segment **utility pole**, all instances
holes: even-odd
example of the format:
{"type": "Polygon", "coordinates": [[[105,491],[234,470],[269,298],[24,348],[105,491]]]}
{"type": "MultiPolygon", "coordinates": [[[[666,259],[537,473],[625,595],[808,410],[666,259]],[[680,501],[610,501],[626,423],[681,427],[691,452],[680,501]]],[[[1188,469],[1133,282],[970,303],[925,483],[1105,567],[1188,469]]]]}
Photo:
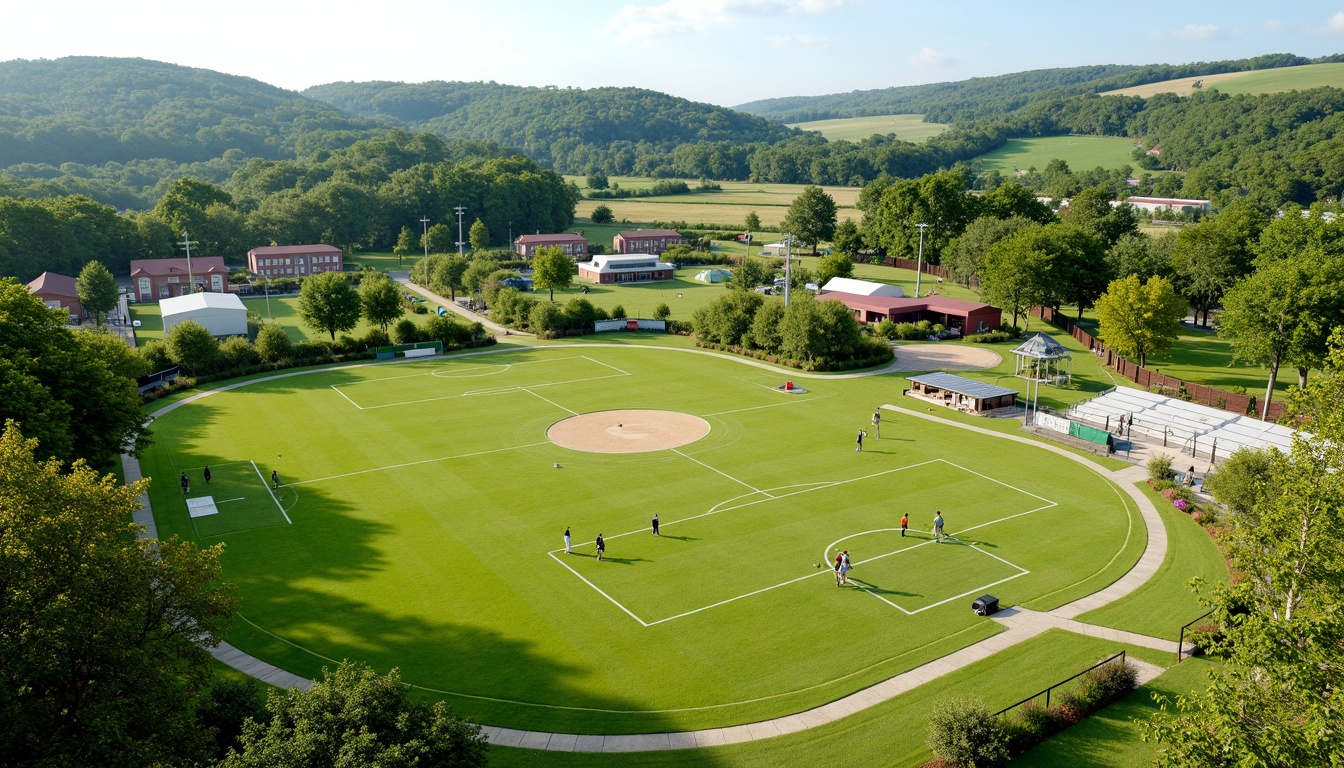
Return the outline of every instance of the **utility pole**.
{"type": "Polygon", "coordinates": [[[430,220],[426,217],[422,217],[421,221],[422,223],[422,244],[424,248],[424,255],[426,259],[428,255],[427,229],[427,225],[430,220]]]}
{"type": "Polygon", "coordinates": [[[784,299],[784,305],[787,310],[789,304],[791,292],[791,247],[792,237],[790,233],[785,233],[784,238],[786,249],[786,263],[785,276],[784,299]]]}
{"type": "Polygon", "coordinates": [[[459,256],[464,256],[463,225],[463,215],[465,210],[466,210],[464,206],[458,205],[454,209],[457,214],[459,227],[459,237],[456,244],[459,249],[459,256]]]}
{"type": "Polygon", "coordinates": [[[922,251],[925,231],[930,225],[926,223],[920,223],[915,225],[919,228],[919,242],[915,298],[920,298],[920,294],[922,270],[922,251]]]}
{"type": "Polygon", "coordinates": [[[188,233],[184,231],[181,246],[186,252],[186,256],[188,276],[188,293],[195,293],[195,287],[194,278],[191,264],[191,257],[190,250],[191,246],[195,241],[188,240],[188,233]]]}

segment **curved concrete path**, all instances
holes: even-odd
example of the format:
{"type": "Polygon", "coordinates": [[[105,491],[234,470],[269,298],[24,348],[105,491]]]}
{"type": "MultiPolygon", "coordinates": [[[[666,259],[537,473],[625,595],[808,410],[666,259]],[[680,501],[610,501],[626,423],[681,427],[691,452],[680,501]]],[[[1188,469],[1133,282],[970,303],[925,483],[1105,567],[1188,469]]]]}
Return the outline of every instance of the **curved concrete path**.
{"type": "MultiPolygon", "coordinates": [[[[886,403],[882,409],[1044,449],[1079,463],[1117,483],[1136,503],[1147,530],[1147,544],[1138,562],[1122,577],[1104,589],[1045,613],[1016,607],[1001,611],[992,618],[1006,628],[1003,632],[827,704],[787,716],[737,726],[670,733],[603,735],[567,734],[481,726],[490,743],[503,746],[571,752],[631,752],[697,748],[762,740],[819,726],[859,712],[1056,628],[1175,654],[1179,648],[1174,641],[1078,622],[1075,617],[1128,595],[1150,579],[1160,567],[1167,550],[1166,531],[1156,507],[1133,485],[1147,476],[1144,467],[1133,466],[1109,473],[1090,460],[1063,448],[1031,439],[948,420],[886,403]]],[[[313,682],[248,655],[224,642],[211,652],[221,662],[272,685],[307,689],[313,682]]],[[[153,413],[153,418],[205,396],[262,381],[310,373],[299,371],[233,384],[193,395],[153,413]]],[[[805,374],[775,368],[757,360],[726,358],[780,371],[794,377],[834,378],[879,375],[888,369],[843,375],[805,374]]],[[[134,521],[146,526],[145,536],[157,536],[148,496],[141,496],[142,507],[134,521]]],[[[128,484],[142,477],[138,461],[132,456],[123,456],[123,466],[128,484]]],[[[1130,659],[1139,669],[1140,685],[1161,673],[1161,667],[1130,659]]],[[[624,349],[662,349],[727,357],[718,353],[695,349],[620,346],[624,349]]],[[[562,346],[612,346],[599,344],[571,344],[562,346]]],[[[491,350],[472,354],[486,354],[512,350],[491,350]]]]}

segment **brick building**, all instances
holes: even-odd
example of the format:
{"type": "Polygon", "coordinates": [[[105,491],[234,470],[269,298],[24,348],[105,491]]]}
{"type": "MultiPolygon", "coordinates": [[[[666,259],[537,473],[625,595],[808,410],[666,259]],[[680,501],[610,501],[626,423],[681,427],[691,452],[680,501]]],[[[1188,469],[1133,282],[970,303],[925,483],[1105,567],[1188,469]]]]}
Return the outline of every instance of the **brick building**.
{"type": "Polygon", "coordinates": [[[26,285],[49,309],[66,309],[73,318],[83,319],[84,311],[79,301],[75,277],[49,272],[45,272],[26,285]]]}
{"type": "Polygon", "coordinates": [[[588,246],[589,240],[581,235],[568,233],[559,234],[544,234],[522,235],[515,239],[513,245],[513,250],[520,255],[529,259],[535,255],[536,249],[543,247],[558,247],[568,255],[577,260],[586,259],[589,251],[588,246]]]}
{"type": "Polygon", "coordinates": [[[341,271],[343,267],[343,253],[338,247],[322,244],[308,245],[272,246],[255,248],[248,252],[248,271],[267,278],[300,278],[326,271],[341,271]]]}
{"type": "Polygon", "coordinates": [[[684,240],[683,236],[677,231],[665,229],[632,230],[619,233],[613,237],[613,250],[619,254],[645,254],[660,255],[671,245],[681,244],[684,240]]]}
{"type": "Polygon", "coordinates": [[[198,289],[194,290],[189,286],[187,258],[133,260],[130,263],[133,292],[137,302],[146,302],[193,293],[197,290],[219,293],[226,292],[228,288],[228,271],[222,257],[198,257],[191,259],[191,279],[195,281],[198,289]]]}

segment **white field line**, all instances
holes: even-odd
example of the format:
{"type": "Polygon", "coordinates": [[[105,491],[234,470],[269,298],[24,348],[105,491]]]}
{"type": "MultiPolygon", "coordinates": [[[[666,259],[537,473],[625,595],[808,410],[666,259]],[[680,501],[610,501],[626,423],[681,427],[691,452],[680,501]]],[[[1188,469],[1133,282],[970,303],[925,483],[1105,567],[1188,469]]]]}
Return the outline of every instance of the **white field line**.
{"type": "Polygon", "coordinates": [[[1055,502],[1025,490],[975,471],[949,461],[943,460],[948,464],[962,470],[963,471],[980,477],[991,482],[995,483],[1048,503],[1054,507],[1055,502]]]}
{"type": "Polygon", "coordinates": [[[613,365],[594,359],[585,355],[578,356],[579,357],[599,365],[609,368],[618,372],[619,374],[627,376],[632,375],[628,372],[613,365]]]}
{"type": "Polygon", "coordinates": [[[985,590],[1028,574],[1031,572],[1024,570],[1022,572],[976,588],[948,598],[910,612],[911,616],[922,612],[977,593],[981,593],[985,590]]]}
{"type": "Polygon", "coordinates": [[[240,497],[226,500],[217,501],[215,505],[221,504],[239,501],[245,500],[246,497],[240,497]]]}
{"type": "Polygon", "coordinates": [[[520,390],[534,396],[555,407],[565,411],[574,416],[579,416],[578,412],[561,405],[537,393],[526,387],[519,387],[520,390]]]}
{"type": "Polygon", "coordinates": [[[605,374],[603,375],[555,381],[549,381],[503,386],[479,390],[473,390],[462,393],[461,397],[488,395],[511,392],[525,387],[538,388],[556,386],[594,381],[620,377],[627,374],[605,374]]]}
{"type": "Polygon", "coordinates": [[[478,365],[474,368],[494,367],[498,369],[487,373],[459,377],[438,375],[438,369],[429,372],[355,381],[328,385],[358,409],[365,410],[417,404],[461,397],[517,392],[523,387],[533,387],[552,386],[608,378],[630,374],[612,366],[601,363],[585,356],[570,356],[546,360],[537,360],[514,363],[502,363],[495,366],[478,365]],[[529,364],[562,362],[568,360],[585,360],[618,371],[618,373],[600,376],[552,382],[531,383],[520,385],[504,385],[454,394],[401,402],[367,406],[362,406],[341,390],[342,387],[383,383],[407,378],[430,377],[451,380],[461,378],[480,378],[506,372],[514,367],[529,364]]]}
{"type": "Polygon", "coordinates": [[[273,492],[270,485],[260,471],[254,461],[250,461],[258,477],[272,499],[288,523],[292,525],[292,521],[287,514],[286,510],[280,503],[273,492]]]}
{"type": "MultiPolygon", "coordinates": [[[[727,478],[752,489],[753,493],[735,497],[719,503],[706,512],[686,518],[670,521],[664,520],[660,521],[661,528],[725,512],[743,508],[764,502],[866,480],[935,463],[945,463],[963,470],[964,468],[943,459],[933,459],[845,480],[793,485],[785,488],[799,487],[803,489],[791,493],[772,496],[674,449],[672,451],[727,478]],[[759,494],[767,497],[731,506],[721,506],[759,494]]],[[[644,621],[617,600],[596,586],[558,558],[557,553],[563,552],[562,548],[546,553],[559,562],[605,598],[646,627],[653,626],[756,595],[798,582],[831,571],[827,569],[772,585],[741,595],[733,597],[672,616],[649,622],[644,621]]],[[[1023,512],[1013,514],[963,529],[962,533],[978,529],[1054,507],[1058,503],[1023,491],[1024,494],[1047,502],[1045,505],[1023,512]]],[[[1022,572],[1006,579],[976,588],[982,590],[1029,573],[1029,571],[975,546],[957,541],[993,558],[999,560],[1022,572]]],[[[910,547],[886,553],[863,560],[856,564],[867,563],[913,550],[920,547],[935,543],[933,539],[910,547]]],[[[969,593],[954,596],[912,612],[900,607],[877,595],[874,596],[910,615],[935,607],[965,596],[969,593]]],[[[839,543],[851,538],[869,533],[900,530],[895,528],[889,528],[853,534],[842,538],[830,546],[823,554],[823,562],[829,562],[829,550],[839,543]]],[[[605,537],[609,540],[647,531],[646,526],[637,529],[605,537]]],[[[971,474],[979,475],[985,479],[993,480],[970,470],[964,470],[971,474]]],[[[1006,484],[993,481],[999,484],[1021,491],[1006,484]]]]}
{"type": "Polygon", "coordinates": [[[702,418],[706,418],[726,415],[768,408],[774,408],[799,404],[825,398],[832,395],[823,395],[797,399],[784,402],[742,408],[716,412],[702,415],[702,418]]]}
{"type": "Polygon", "coordinates": [[[504,452],[553,444],[548,441],[469,453],[452,455],[373,468],[306,480],[287,483],[287,486],[297,486],[317,483],[365,474],[407,467],[504,452]]]}
{"type": "Polygon", "coordinates": [[[651,626],[646,622],[619,602],[579,573],[557,556],[556,550],[548,553],[554,560],[573,574],[644,627],[651,626]]]}
{"type": "Polygon", "coordinates": [[[761,490],[710,465],[696,459],[676,449],[671,449],[671,452],[714,472],[730,480],[746,487],[750,489],[756,493],[761,494],[769,498],[775,498],[767,492],[761,490]]]}
{"type": "Polygon", "coordinates": [[[361,406],[343,392],[341,390],[337,385],[333,384],[330,387],[348,401],[353,406],[360,410],[364,410],[364,406],[361,406]]]}

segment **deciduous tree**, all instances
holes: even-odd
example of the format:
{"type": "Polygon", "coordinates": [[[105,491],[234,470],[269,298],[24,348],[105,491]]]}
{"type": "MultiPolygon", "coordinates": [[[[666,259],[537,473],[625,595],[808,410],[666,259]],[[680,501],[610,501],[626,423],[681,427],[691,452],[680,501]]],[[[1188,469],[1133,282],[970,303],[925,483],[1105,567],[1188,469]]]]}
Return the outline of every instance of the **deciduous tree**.
{"type": "Polygon", "coordinates": [[[1049,276],[1047,272],[1051,254],[1042,247],[1032,228],[1024,229],[997,242],[985,254],[981,277],[981,294],[985,300],[1011,312],[1013,326],[1017,326],[1017,319],[1031,307],[1041,304],[1046,295],[1049,276]]]}
{"type": "Polygon", "coordinates": [[[554,289],[564,289],[570,287],[577,272],[573,259],[560,248],[552,246],[537,248],[533,260],[533,280],[535,287],[548,290],[550,300],[554,302],[554,289]]]}
{"type": "Polygon", "coordinates": [[[808,186],[794,199],[782,224],[783,229],[803,242],[811,244],[813,256],[817,255],[817,245],[820,241],[831,239],[835,231],[837,206],[833,198],[820,187],[808,186]]]}
{"type": "Polygon", "coordinates": [[[351,330],[358,324],[361,314],[361,303],[359,294],[351,284],[348,276],[338,272],[323,272],[308,277],[303,281],[300,291],[298,311],[305,324],[316,330],[328,332],[333,342],[337,333],[351,330]]]}
{"type": "Polygon", "coordinates": [[[748,233],[758,232],[761,228],[761,221],[755,210],[747,212],[744,222],[745,228],[748,233]]]}
{"type": "Polygon", "coordinates": [[[483,250],[488,248],[490,244],[490,236],[488,228],[480,218],[477,218],[470,227],[468,233],[468,242],[473,250],[483,250]]]}
{"type": "Polygon", "coordinates": [[[843,252],[837,251],[820,259],[816,265],[815,278],[819,287],[824,287],[829,280],[835,277],[849,278],[853,276],[854,270],[854,264],[849,255],[843,252]]]}
{"type": "Polygon", "coordinates": [[[173,363],[181,367],[190,374],[197,375],[208,373],[215,369],[220,360],[220,342],[204,327],[193,320],[185,320],[174,325],[168,332],[165,339],[168,354],[173,363]]]}
{"type": "Polygon", "coordinates": [[[359,289],[359,297],[363,316],[371,323],[376,325],[386,334],[389,325],[405,312],[400,288],[384,273],[365,273],[359,289]]]}
{"type": "Polygon", "coordinates": [[[591,221],[596,224],[602,224],[609,223],[615,220],[612,209],[607,204],[600,204],[595,206],[590,216],[591,221]]]}
{"type": "Polygon", "coordinates": [[[1099,324],[1098,338],[1122,355],[1138,358],[1139,365],[1145,365],[1147,355],[1166,351],[1177,337],[1181,320],[1185,317],[1186,305],[1167,279],[1155,276],[1141,283],[1135,275],[1110,282],[1106,293],[1095,302],[1099,324]]]}
{"type": "Polygon", "coordinates": [[[101,326],[105,321],[107,313],[116,308],[119,300],[119,291],[114,278],[110,271],[100,262],[90,261],[81,271],[76,281],[77,295],[83,308],[93,316],[95,323],[101,326]]]}
{"type": "Polygon", "coordinates": [[[748,257],[732,269],[732,279],[726,287],[738,291],[751,291],[756,287],[764,284],[769,278],[768,271],[765,266],[759,259],[748,257]]]}
{"type": "Polygon", "coordinates": [[[429,227],[426,233],[422,236],[430,254],[443,253],[448,253],[455,250],[454,245],[454,237],[451,230],[446,224],[438,223],[429,227]]]}

